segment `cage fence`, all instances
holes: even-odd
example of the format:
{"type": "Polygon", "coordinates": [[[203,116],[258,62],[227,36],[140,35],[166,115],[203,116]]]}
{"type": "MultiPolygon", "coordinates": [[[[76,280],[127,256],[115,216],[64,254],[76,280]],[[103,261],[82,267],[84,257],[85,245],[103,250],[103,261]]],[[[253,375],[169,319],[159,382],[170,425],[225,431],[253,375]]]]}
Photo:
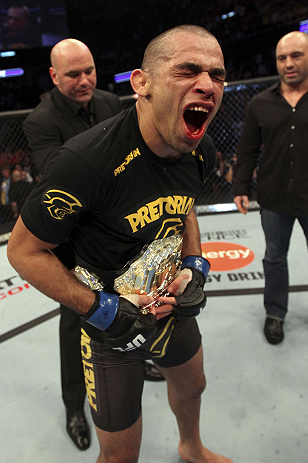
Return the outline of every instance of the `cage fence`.
{"type": "MultiPolygon", "coordinates": [[[[252,97],[276,82],[278,76],[226,83],[222,104],[208,131],[216,146],[216,159],[214,169],[208,177],[196,202],[196,208],[199,214],[223,211],[229,211],[234,209],[232,187],[233,169],[236,162],[236,154],[248,104],[252,97]]],[[[32,155],[22,128],[22,123],[32,110],[0,112],[0,176],[1,186],[0,209],[0,235],[11,231],[25,199],[40,178],[39,173],[34,164],[32,155]]],[[[135,104],[136,100],[131,94],[127,96],[120,97],[122,108],[125,109],[135,104]]],[[[252,177],[251,182],[251,196],[253,200],[257,181],[252,177]]]]}

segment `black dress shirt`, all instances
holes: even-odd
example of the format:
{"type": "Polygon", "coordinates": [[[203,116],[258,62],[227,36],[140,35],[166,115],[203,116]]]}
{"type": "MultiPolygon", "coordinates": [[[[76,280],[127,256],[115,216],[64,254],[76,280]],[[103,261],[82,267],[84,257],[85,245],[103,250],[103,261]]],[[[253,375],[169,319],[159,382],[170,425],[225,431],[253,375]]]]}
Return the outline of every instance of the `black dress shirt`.
{"type": "Polygon", "coordinates": [[[253,98],[249,105],[238,150],[233,182],[234,188],[234,195],[250,195],[250,183],[253,171],[262,145],[263,153],[257,175],[257,199],[260,206],[275,212],[296,215],[308,215],[308,92],[300,99],[294,109],[280,94],[280,83],[277,83],[253,98]]]}
{"type": "Polygon", "coordinates": [[[92,128],[95,124],[96,125],[94,113],[88,110],[81,106],[78,112],[78,116],[80,116],[87,125],[89,129],[91,126],[92,128]]]}
{"type": "Polygon", "coordinates": [[[61,94],[61,95],[73,111],[77,117],[78,116],[81,119],[84,125],[85,129],[88,129],[92,127],[97,124],[95,113],[94,105],[92,99],[89,101],[87,109],[84,108],[74,101],[70,99],[63,94],[61,94]]]}

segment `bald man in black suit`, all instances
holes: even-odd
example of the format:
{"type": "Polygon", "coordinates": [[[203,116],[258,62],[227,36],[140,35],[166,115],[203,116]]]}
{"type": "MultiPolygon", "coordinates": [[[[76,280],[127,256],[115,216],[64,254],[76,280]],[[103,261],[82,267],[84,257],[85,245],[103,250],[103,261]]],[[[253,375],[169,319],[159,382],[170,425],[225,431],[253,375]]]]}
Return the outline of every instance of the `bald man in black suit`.
{"type": "Polygon", "coordinates": [[[121,109],[120,100],[116,95],[96,88],[96,72],[93,57],[87,46],[78,40],[66,39],[55,45],[51,52],[51,61],[50,74],[55,87],[51,91],[44,95],[43,101],[35,108],[25,121],[23,125],[30,147],[33,152],[34,161],[40,173],[45,173],[50,161],[65,142],[74,136],[86,130],[92,126],[117,114],[121,109]]]}
{"type": "MultiPolygon", "coordinates": [[[[33,154],[34,163],[41,174],[45,173],[51,160],[55,157],[59,149],[66,141],[96,124],[113,116],[121,111],[120,99],[115,94],[96,89],[96,71],[93,57],[88,47],[83,43],[74,39],[65,39],[55,45],[51,52],[51,66],[49,70],[51,78],[55,86],[51,91],[44,95],[41,102],[31,113],[22,125],[33,154]]],[[[60,305],[60,345],[62,397],[66,407],[67,423],[66,428],[75,445],[81,450],[87,449],[90,444],[90,434],[84,412],[85,387],[80,345],[80,318],[78,314],[65,306],[60,305]]],[[[74,268],[74,254],[68,244],[62,244],[54,252],[68,268],[74,268]]]]}

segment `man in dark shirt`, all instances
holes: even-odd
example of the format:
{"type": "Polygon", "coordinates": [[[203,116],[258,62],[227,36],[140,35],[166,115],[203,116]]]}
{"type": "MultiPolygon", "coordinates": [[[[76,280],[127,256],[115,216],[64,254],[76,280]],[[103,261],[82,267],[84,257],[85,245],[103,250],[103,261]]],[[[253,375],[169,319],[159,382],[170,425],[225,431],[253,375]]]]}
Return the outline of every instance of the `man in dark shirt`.
{"type": "MultiPolygon", "coordinates": [[[[34,163],[41,174],[45,173],[51,161],[65,142],[76,135],[113,116],[120,112],[121,108],[119,99],[116,95],[96,88],[96,70],[93,57],[86,44],[74,39],[64,39],[54,46],[51,52],[51,59],[50,76],[55,86],[51,91],[44,95],[43,101],[33,110],[23,124],[23,128],[33,155],[34,163]]],[[[83,370],[80,349],[80,317],[75,312],[60,304],[60,347],[62,395],[67,414],[67,431],[79,449],[87,449],[89,442],[89,435],[83,408],[85,393],[83,370]]],[[[74,267],[74,257],[68,245],[64,244],[57,248],[58,257],[69,267],[74,267]]],[[[156,367],[149,361],[145,361],[145,379],[153,381],[165,380],[156,367]]]]}
{"type": "MultiPolygon", "coordinates": [[[[51,60],[50,75],[55,87],[45,95],[42,101],[30,114],[23,124],[23,128],[33,155],[34,163],[41,174],[45,173],[51,161],[56,155],[60,147],[69,139],[102,121],[119,113],[121,109],[119,98],[113,94],[96,88],[96,70],[93,57],[86,44],[74,39],[66,39],[57,43],[51,51],[51,60]]],[[[83,409],[86,390],[84,382],[83,367],[80,350],[80,316],[61,303],[60,308],[60,349],[62,397],[66,408],[67,422],[67,430],[74,443],[81,451],[89,447],[90,439],[87,424],[83,409]]],[[[68,268],[74,268],[74,254],[66,243],[58,247],[57,255],[68,268]]]]}
{"type": "Polygon", "coordinates": [[[295,220],[298,219],[308,241],[308,158],[307,154],[308,138],[308,35],[295,30],[281,38],[276,47],[276,63],[280,78],[279,82],[253,98],[249,106],[238,151],[237,160],[234,177],[234,201],[239,211],[246,214],[249,206],[249,185],[261,145],[264,149],[257,176],[257,200],[261,207],[261,219],[266,241],[266,249],[263,261],[265,277],[264,302],[266,317],[264,333],[269,343],[278,344],[283,341],[284,335],[283,326],[288,304],[288,286],[289,282],[287,258],[291,234],[295,220]]]}
{"type": "Polygon", "coordinates": [[[196,319],[206,302],[204,287],[209,264],[202,256],[199,227],[193,206],[214,163],[215,147],[205,132],[219,107],[223,96],[225,72],[223,55],[218,42],[212,34],[199,26],[183,25],[162,33],[147,46],[141,69],[135,69],[131,76],[132,88],[139,96],[135,106],[73,138],[62,147],[47,173],[27,200],[9,240],[8,255],[10,263],[24,278],[43,292],[76,310],[81,316],[83,325],[81,341],[88,396],[100,446],[100,454],[96,462],[138,462],[142,433],[142,396],[144,376],[143,358],[152,358],[167,379],[169,403],[178,423],[180,438],[178,449],[181,459],[195,463],[232,463],[230,459],[213,453],[202,445],[199,428],[201,395],[205,385],[201,337],[196,319]],[[77,266],[74,275],[63,266],[52,252],[67,237],[76,253],[77,266]],[[175,271],[173,280],[164,279],[170,271],[175,271]]]}

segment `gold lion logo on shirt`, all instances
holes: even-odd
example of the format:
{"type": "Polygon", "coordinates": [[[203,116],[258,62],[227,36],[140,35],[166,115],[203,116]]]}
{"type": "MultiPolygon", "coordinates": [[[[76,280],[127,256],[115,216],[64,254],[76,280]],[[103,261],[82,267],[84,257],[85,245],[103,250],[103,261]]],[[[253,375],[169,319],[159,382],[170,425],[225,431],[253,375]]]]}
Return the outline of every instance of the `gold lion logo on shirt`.
{"type": "Polygon", "coordinates": [[[78,207],[82,208],[83,206],[77,198],[70,194],[66,192],[60,190],[54,189],[46,191],[45,195],[48,199],[43,201],[43,203],[48,205],[47,209],[52,217],[55,219],[61,220],[67,215],[71,214],[76,213],[76,208],[78,207]]]}

